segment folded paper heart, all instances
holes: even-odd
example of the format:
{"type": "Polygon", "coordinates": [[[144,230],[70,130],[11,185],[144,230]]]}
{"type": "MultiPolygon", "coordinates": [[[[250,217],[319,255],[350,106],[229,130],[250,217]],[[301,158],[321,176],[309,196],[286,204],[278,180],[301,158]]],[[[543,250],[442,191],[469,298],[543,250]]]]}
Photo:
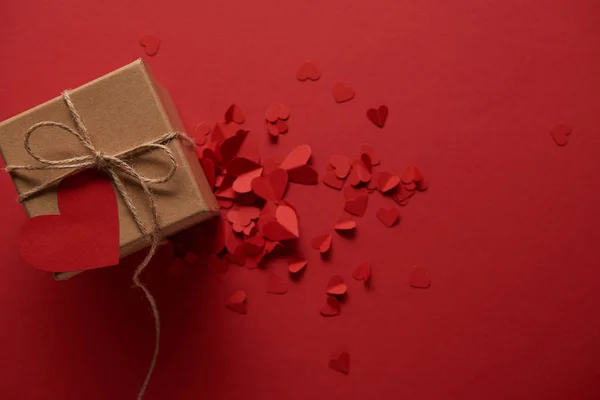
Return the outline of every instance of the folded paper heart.
{"type": "Polygon", "coordinates": [[[245,121],[245,117],[240,107],[235,104],[232,104],[227,110],[225,114],[225,119],[226,123],[234,122],[237,124],[241,124],[245,121]]]}
{"type": "Polygon", "coordinates": [[[377,211],[376,215],[379,220],[387,227],[391,227],[395,225],[399,219],[400,215],[398,209],[394,207],[388,209],[384,208],[381,208],[377,211]]]}
{"type": "Polygon", "coordinates": [[[334,370],[345,374],[349,374],[350,362],[350,357],[348,352],[342,352],[332,357],[329,362],[329,367],[334,370]]]}
{"type": "Polygon", "coordinates": [[[161,42],[160,38],[154,35],[148,34],[144,34],[139,37],[139,44],[144,48],[144,52],[149,56],[153,56],[157,54],[160,47],[161,42]]]}
{"type": "Polygon", "coordinates": [[[409,283],[411,287],[425,289],[431,287],[431,280],[425,268],[418,266],[413,266],[410,275],[409,283]]]}
{"type": "Polygon", "coordinates": [[[284,169],[278,168],[267,175],[256,178],[253,179],[251,186],[254,193],[258,196],[270,202],[279,202],[284,196],[286,191],[288,180],[288,174],[284,169]]]}
{"type": "Polygon", "coordinates": [[[373,108],[368,109],[367,114],[368,119],[378,127],[383,128],[387,119],[388,115],[388,107],[384,105],[377,107],[377,109],[373,108]]]}
{"type": "Polygon", "coordinates": [[[368,202],[368,195],[361,195],[355,198],[346,200],[344,208],[347,212],[353,215],[358,216],[363,216],[366,210],[368,202]]]}
{"type": "Polygon", "coordinates": [[[329,164],[335,169],[335,173],[337,177],[341,179],[345,179],[348,175],[350,171],[351,167],[351,162],[349,158],[345,156],[339,155],[334,155],[330,157],[329,164]]]}
{"type": "Polygon", "coordinates": [[[263,231],[264,236],[271,240],[276,241],[295,239],[299,238],[298,222],[296,213],[293,208],[285,205],[279,205],[276,210],[274,218],[264,224],[263,231]]]}
{"type": "Polygon", "coordinates": [[[307,264],[307,260],[301,259],[300,260],[296,260],[292,261],[288,264],[288,271],[293,274],[296,274],[302,271],[306,268],[307,264]]]}
{"type": "Polygon", "coordinates": [[[231,310],[240,314],[247,314],[247,308],[246,303],[247,297],[246,293],[242,290],[238,290],[232,295],[230,297],[227,302],[226,306],[231,310]]]}
{"type": "Polygon", "coordinates": [[[341,311],[341,304],[338,299],[332,296],[327,296],[325,304],[321,307],[320,312],[323,316],[335,316],[340,315],[341,311]]]}
{"type": "Polygon", "coordinates": [[[299,69],[296,75],[298,80],[303,81],[310,80],[315,81],[319,79],[321,75],[317,67],[314,63],[310,61],[306,61],[299,69]]]}
{"type": "Polygon", "coordinates": [[[559,123],[553,127],[550,133],[552,138],[558,146],[562,146],[566,145],[568,141],[568,136],[572,133],[572,128],[570,125],[563,123],[559,123]]]}
{"type": "Polygon", "coordinates": [[[268,107],[265,113],[265,118],[268,122],[275,123],[278,119],[287,120],[290,116],[290,112],[289,108],[278,102],[271,102],[268,107]]]}
{"type": "Polygon", "coordinates": [[[344,180],[337,177],[335,172],[333,171],[327,171],[324,175],[322,179],[322,181],[325,185],[337,190],[341,190],[343,187],[345,182],[344,180]]]}
{"type": "Polygon", "coordinates": [[[337,296],[341,296],[347,293],[347,286],[344,282],[342,277],[339,275],[334,275],[330,280],[327,286],[327,294],[337,296]]]}
{"type": "Polygon", "coordinates": [[[349,86],[345,84],[337,82],[339,83],[335,83],[332,89],[333,96],[336,102],[340,103],[348,101],[354,98],[355,94],[354,90],[349,86]]]}
{"type": "Polygon", "coordinates": [[[57,199],[60,215],[43,215],[27,220],[19,235],[19,251],[24,260],[38,269],[53,272],[72,272],[114,265],[119,262],[119,225],[117,201],[113,186],[104,174],[92,170],[88,170],[64,179],[58,187],[57,199]]]}
{"type": "Polygon", "coordinates": [[[331,247],[332,239],[331,235],[327,234],[323,234],[325,235],[320,235],[316,237],[311,241],[311,245],[314,249],[319,250],[320,253],[323,254],[327,253],[330,249],[331,247]]]}
{"type": "Polygon", "coordinates": [[[336,231],[341,232],[353,231],[356,227],[356,223],[354,220],[347,218],[343,218],[338,221],[334,227],[336,231]]]}
{"type": "Polygon", "coordinates": [[[266,290],[267,293],[276,294],[284,294],[287,292],[288,284],[280,276],[273,272],[271,272],[268,278],[266,290]]]}
{"type": "Polygon", "coordinates": [[[281,168],[287,171],[288,175],[289,181],[301,184],[310,185],[318,184],[318,174],[311,166],[307,164],[312,154],[311,149],[308,145],[302,145],[293,149],[285,158],[279,166],[281,168]]]}
{"type": "Polygon", "coordinates": [[[354,279],[359,280],[366,282],[369,280],[371,273],[371,269],[370,264],[369,262],[365,262],[361,264],[360,264],[355,270],[352,275],[354,279]]]}

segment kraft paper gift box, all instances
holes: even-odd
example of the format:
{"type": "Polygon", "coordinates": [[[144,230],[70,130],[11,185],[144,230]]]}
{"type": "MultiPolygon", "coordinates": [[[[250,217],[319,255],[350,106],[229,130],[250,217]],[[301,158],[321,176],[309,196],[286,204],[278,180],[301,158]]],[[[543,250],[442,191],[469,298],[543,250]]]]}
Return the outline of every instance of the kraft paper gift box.
{"type": "MultiPolygon", "coordinates": [[[[82,118],[95,148],[109,155],[132,148],[173,131],[186,132],[167,91],[157,84],[149,67],[143,60],[138,60],[75,89],[69,90],[70,97],[76,109],[82,118]]],[[[168,236],[218,214],[219,207],[196,156],[194,149],[178,138],[166,144],[175,156],[178,166],[173,177],[166,182],[155,185],[153,193],[158,213],[162,236],[168,236]]],[[[42,121],[56,121],[75,129],[75,125],[64,99],[60,96],[0,123],[0,152],[7,165],[39,165],[24,149],[24,136],[31,126],[42,121]]],[[[58,159],[90,154],[76,137],[59,128],[45,126],[31,138],[32,148],[45,159],[58,159]]],[[[117,195],[119,213],[120,257],[124,257],[149,245],[140,231],[121,197],[117,195]]],[[[17,192],[21,194],[51,179],[68,174],[68,169],[16,171],[11,174],[17,192]]],[[[56,190],[50,189],[25,200],[23,205],[29,217],[47,214],[58,214],[56,190]]],[[[163,175],[169,166],[161,151],[150,151],[132,162],[140,173],[149,177],[163,175]]],[[[139,185],[124,180],[128,192],[146,226],[151,228],[151,213],[147,205],[147,197],[139,185]]],[[[73,273],[54,274],[59,279],[69,278],[73,273]]]]}

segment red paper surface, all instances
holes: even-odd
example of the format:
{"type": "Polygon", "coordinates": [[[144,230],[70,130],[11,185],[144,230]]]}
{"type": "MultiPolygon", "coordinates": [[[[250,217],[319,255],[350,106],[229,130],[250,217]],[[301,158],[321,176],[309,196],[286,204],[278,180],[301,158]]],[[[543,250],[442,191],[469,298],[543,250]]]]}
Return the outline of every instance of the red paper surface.
{"type": "MultiPolygon", "coordinates": [[[[323,261],[309,240],[332,229],[343,213],[343,194],[326,186],[289,184],[287,198],[298,210],[301,238],[297,245],[309,263],[300,281],[292,283],[283,297],[264,292],[269,272],[232,266],[220,273],[203,263],[172,280],[160,263],[142,275],[157,298],[162,317],[161,354],[145,399],[276,400],[332,399],[497,400],[591,400],[599,398],[600,314],[599,230],[600,122],[600,3],[595,0],[518,0],[410,1],[404,0],[283,2],[278,0],[210,2],[6,1],[0,5],[0,116],[3,120],[143,56],[149,61],[159,82],[169,90],[190,133],[199,121],[220,122],[231,103],[240,105],[263,156],[282,160],[294,147],[308,143],[312,150],[312,164],[322,178],[331,155],[341,154],[357,160],[362,143],[371,144],[382,161],[379,168],[400,175],[409,164],[419,166],[430,185],[426,193],[417,192],[401,210],[403,222],[389,230],[376,219],[376,210],[400,205],[375,191],[353,239],[333,235],[332,257],[323,261]],[[349,288],[341,315],[327,319],[318,312],[325,303],[324,287],[333,273],[342,275],[349,288]],[[265,127],[264,111],[272,100],[290,107],[289,131],[272,144],[265,127]],[[424,265],[434,281],[426,291],[408,285],[412,265],[424,265]],[[357,97],[338,105],[330,92],[335,81],[350,82],[357,97]],[[327,367],[331,355],[344,352],[351,354],[351,372],[346,376],[327,367]],[[295,74],[306,59],[314,61],[322,75],[318,81],[299,82],[295,74]],[[160,52],[148,59],[137,39],[147,32],[161,37],[160,52]],[[246,316],[225,308],[227,299],[240,288],[248,294],[246,316]],[[370,290],[351,276],[358,263],[369,260],[374,270],[370,290]],[[367,108],[388,105],[390,115],[382,130],[366,119],[367,108]],[[574,127],[566,146],[558,147],[549,133],[561,121],[574,127]]],[[[141,292],[130,289],[133,264],[90,271],[68,282],[54,282],[49,274],[30,268],[17,255],[17,232],[26,219],[7,174],[0,174],[0,272],[0,374],[1,399],[133,399],[146,372],[154,343],[153,322],[141,292]]],[[[283,276],[288,264],[281,258],[269,266],[283,276]]],[[[211,236],[198,236],[197,248],[211,236]]]]}

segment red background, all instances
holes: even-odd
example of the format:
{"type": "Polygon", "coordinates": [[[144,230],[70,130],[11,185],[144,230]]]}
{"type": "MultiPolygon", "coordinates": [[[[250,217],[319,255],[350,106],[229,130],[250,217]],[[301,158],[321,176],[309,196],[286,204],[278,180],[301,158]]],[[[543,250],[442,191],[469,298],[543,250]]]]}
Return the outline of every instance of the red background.
{"type": "MultiPolygon", "coordinates": [[[[0,119],[4,119],[144,55],[136,40],[141,33],[155,33],[163,39],[160,53],[149,60],[159,81],[169,89],[186,124],[219,120],[228,104],[239,103],[247,117],[246,126],[262,139],[262,155],[282,156],[299,143],[312,146],[314,166],[322,172],[331,153],[355,155],[364,141],[378,149],[386,168],[400,171],[410,163],[419,165],[431,182],[429,191],[410,200],[399,226],[388,230],[374,218],[378,207],[392,202],[374,194],[353,241],[334,235],[332,260],[323,263],[308,244],[311,238],[330,229],[342,210],[342,194],[325,187],[292,186],[287,197],[299,210],[303,248],[310,262],[304,278],[282,296],[265,294],[266,272],[232,267],[226,274],[212,275],[200,267],[177,279],[156,267],[145,275],[159,302],[163,329],[159,361],[146,398],[217,399],[596,399],[600,397],[600,271],[599,267],[600,177],[600,3],[596,0],[464,0],[278,1],[145,1],[4,1],[0,6],[0,119]],[[328,278],[338,272],[348,280],[350,294],[341,316],[327,319],[318,315],[328,278]],[[291,107],[290,131],[275,145],[269,144],[262,119],[267,102],[276,99],[291,107]],[[411,265],[426,266],[434,282],[429,290],[411,289],[407,283],[411,265]],[[313,59],[323,72],[320,82],[299,83],[294,74],[304,59],[313,59]],[[243,317],[224,308],[225,299],[237,288],[247,291],[249,312],[243,317]],[[349,276],[363,259],[373,262],[373,290],[367,291],[349,276]],[[327,368],[329,354],[343,349],[351,353],[351,370],[348,377],[327,368]],[[548,132],[557,121],[569,122],[575,127],[566,148],[555,146],[548,132]],[[345,104],[334,103],[330,88],[337,79],[354,86],[357,98],[345,104]],[[380,131],[364,117],[367,108],[381,104],[391,108],[387,125],[380,131]]],[[[25,266],[16,252],[17,231],[26,218],[7,174],[0,174],[0,397],[7,399],[134,399],[148,365],[154,338],[152,319],[143,295],[130,287],[131,267],[100,269],[67,282],[54,282],[49,275],[25,266]]],[[[285,263],[279,260],[269,267],[285,274],[285,263]]]]}

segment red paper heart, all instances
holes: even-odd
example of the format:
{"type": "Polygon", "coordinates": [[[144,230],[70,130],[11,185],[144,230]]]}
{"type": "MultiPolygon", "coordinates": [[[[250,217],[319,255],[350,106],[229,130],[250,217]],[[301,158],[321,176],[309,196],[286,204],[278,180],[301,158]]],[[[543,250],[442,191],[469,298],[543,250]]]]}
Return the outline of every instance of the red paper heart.
{"type": "Polygon", "coordinates": [[[292,150],[284,159],[281,163],[279,167],[288,171],[296,168],[304,166],[309,160],[311,156],[312,152],[310,146],[306,145],[300,145],[292,150]]]}
{"type": "Polygon", "coordinates": [[[288,265],[288,271],[293,274],[295,274],[301,272],[307,265],[308,261],[303,259],[299,260],[297,260],[291,261],[288,265]]]}
{"type": "Polygon", "coordinates": [[[381,160],[378,155],[376,155],[375,151],[372,146],[371,146],[367,144],[363,144],[361,147],[361,155],[366,153],[369,157],[372,165],[378,165],[381,161],[381,160]]]}
{"type": "Polygon", "coordinates": [[[23,258],[31,265],[41,270],[55,272],[69,272],[94,269],[119,263],[119,217],[116,196],[111,182],[102,174],[92,170],[88,170],[64,179],[58,187],[57,201],[60,215],[43,215],[32,218],[26,222],[19,236],[19,251],[23,258]]]}
{"type": "Polygon", "coordinates": [[[335,172],[333,171],[327,171],[323,177],[322,182],[326,185],[337,190],[341,190],[344,185],[345,181],[337,177],[335,172]]]}
{"type": "Polygon", "coordinates": [[[225,119],[226,123],[234,122],[237,124],[241,124],[245,121],[245,117],[240,107],[235,104],[232,104],[227,110],[225,114],[225,119]]]}
{"type": "Polygon", "coordinates": [[[336,102],[340,103],[348,101],[354,98],[355,94],[354,90],[349,86],[345,84],[337,82],[339,83],[335,83],[332,90],[333,96],[336,102]]]}
{"type": "Polygon", "coordinates": [[[418,266],[414,266],[411,272],[410,277],[409,283],[411,287],[425,289],[431,287],[431,280],[425,269],[425,268],[418,266]]]}
{"type": "Polygon", "coordinates": [[[335,356],[330,359],[329,363],[329,367],[334,370],[345,374],[349,374],[350,361],[350,357],[348,352],[342,352],[335,356]]]}
{"type": "Polygon", "coordinates": [[[279,120],[274,124],[277,129],[279,134],[283,134],[287,132],[288,130],[288,126],[286,122],[282,120],[279,120]]]}
{"type": "Polygon", "coordinates": [[[246,293],[242,290],[237,290],[228,300],[226,306],[231,310],[241,314],[246,314],[247,312],[246,302],[247,298],[246,293]]]}
{"type": "Polygon", "coordinates": [[[277,241],[293,239],[297,239],[299,235],[297,216],[292,207],[281,205],[275,210],[275,220],[272,220],[266,223],[263,228],[263,233],[269,240],[277,241]]]}
{"type": "Polygon", "coordinates": [[[327,296],[326,302],[324,306],[320,308],[320,313],[324,316],[335,316],[340,315],[341,311],[341,304],[338,299],[332,296],[327,296]]]}
{"type": "Polygon", "coordinates": [[[376,214],[377,218],[387,227],[391,227],[396,224],[399,218],[399,212],[397,208],[393,207],[388,209],[384,208],[379,209],[376,214]]]}
{"type": "Polygon", "coordinates": [[[311,242],[311,245],[314,249],[319,250],[320,253],[323,254],[327,253],[330,250],[332,241],[331,235],[327,234],[326,234],[315,237],[311,242]]]}
{"type": "Polygon", "coordinates": [[[568,141],[568,136],[572,133],[572,128],[570,125],[563,123],[559,123],[553,127],[550,133],[552,138],[558,146],[562,146],[566,145],[568,141]]]}
{"type": "Polygon", "coordinates": [[[253,185],[254,180],[259,179],[260,176],[263,170],[262,167],[254,170],[244,173],[238,176],[232,185],[233,190],[238,193],[247,193],[253,191],[253,185]]]}
{"type": "Polygon", "coordinates": [[[278,102],[271,102],[268,107],[265,113],[265,118],[268,122],[275,123],[279,119],[286,120],[290,117],[290,112],[289,108],[278,102]]]}
{"type": "Polygon", "coordinates": [[[341,296],[347,293],[347,285],[343,282],[343,278],[339,275],[334,275],[330,280],[327,286],[327,294],[338,296],[341,296]]]}
{"type": "Polygon", "coordinates": [[[379,190],[383,193],[387,193],[394,189],[399,185],[401,181],[399,176],[390,174],[389,172],[380,172],[378,175],[377,186],[379,190]]]}
{"type": "Polygon", "coordinates": [[[215,185],[216,181],[215,170],[215,166],[213,162],[210,158],[200,158],[199,161],[208,182],[212,189],[215,185]]]}
{"type": "Polygon", "coordinates": [[[276,274],[272,272],[269,275],[267,283],[266,292],[273,294],[286,294],[288,286],[285,280],[276,274]]]}
{"type": "Polygon", "coordinates": [[[321,76],[320,72],[314,63],[307,60],[300,68],[297,73],[297,79],[301,81],[305,81],[308,79],[314,81],[318,80],[321,76]]]}
{"type": "Polygon", "coordinates": [[[372,122],[377,126],[381,128],[384,127],[386,121],[388,116],[388,106],[383,105],[376,109],[372,108],[368,109],[367,114],[368,119],[372,122]]]}
{"type": "Polygon", "coordinates": [[[139,43],[144,49],[145,53],[149,56],[153,56],[157,54],[160,47],[161,42],[160,38],[154,35],[146,34],[139,37],[139,43]]]}
{"type": "Polygon", "coordinates": [[[356,223],[354,220],[347,218],[343,218],[338,221],[335,226],[335,230],[344,232],[345,231],[350,231],[355,229],[356,227],[356,223]]]}
{"type": "Polygon", "coordinates": [[[206,143],[207,137],[210,134],[211,130],[210,124],[207,124],[209,123],[203,121],[203,122],[198,123],[195,127],[192,135],[196,144],[200,146],[204,145],[206,143]]]}
{"type": "Polygon", "coordinates": [[[423,179],[422,175],[420,171],[416,166],[413,165],[406,168],[401,177],[401,181],[405,184],[409,184],[415,182],[417,182],[423,179]]]}
{"type": "Polygon", "coordinates": [[[287,186],[288,178],[288,173],[284,170],[280,168],[277,168],[268,175],[256,178],[252,181],[252,191],[258,196],[268,201],[274,202],[278,202],[284,197],[287,186]]]}
{"type": "Polygon", "coordinates": [[[267,129],[268,134],[274,138],[277,138],[279,134],[279,130],[276,124],[268,122],[266,123],[267,129]]]}
{"type": "Polygon", "coordinates": [[[370,277],[371,271],[370,263],[368,262],[364,262],[357,267],[353,273],[353,278],[357,280],[368,281],[370,277]]]}
{"type": "Polygon", "coordinates": [[[362,161],[357,161],[352,164],[352,169],[348,177],[348,182],[353,186],[358,186],[367,183],[371,180],[371,174],[368,169],[362,161]]]}
{"type": "Polygon", "coordinates": [[[306,185],[314,185],[318,183],[319,179],[317,171],[313,167],[309,165],[303,165],[296,168],[288,170],[288,175],[290,182],[306,185]]]}
{"type": "Polygon", "coordinates": [[[343,179],[347,177],[350,172],[351,166],[351,162],[349,158],[345,156],[339,155],[332,155],[328,163],[335,169],[335,173],[338,178],[343,179]]]}
{"type": "Polygon", "coordinates": [[[366,210],[368,202],[368,195],[361,195],[355,198],[346,200],[344,208],[347,212],[353,215],[358,216],[363,216],[366,210]]]}

